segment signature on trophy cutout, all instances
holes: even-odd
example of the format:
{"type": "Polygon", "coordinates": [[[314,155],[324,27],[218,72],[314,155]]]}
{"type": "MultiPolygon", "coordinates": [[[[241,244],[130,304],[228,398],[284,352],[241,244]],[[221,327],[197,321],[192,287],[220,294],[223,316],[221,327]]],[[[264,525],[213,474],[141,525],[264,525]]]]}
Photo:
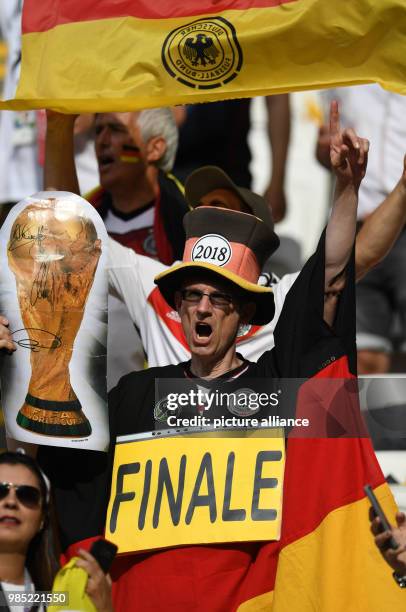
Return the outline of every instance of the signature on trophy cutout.
{"type": "Polygon", "coordinates": [[[15,341],[21,348],[25,348],[29,349],[34,352],[37,352],[41,349],[55,349],[59,348],[62,344],[61,338],[51,332],[37,328],[21,328],[10,333],[14,336],[17,333],[30,330],[31,331],[38,331],[47,336],[51,336],[52,340],[48,345],[39,343],[41,341],[31,338],[23,338],[15,341]]]}

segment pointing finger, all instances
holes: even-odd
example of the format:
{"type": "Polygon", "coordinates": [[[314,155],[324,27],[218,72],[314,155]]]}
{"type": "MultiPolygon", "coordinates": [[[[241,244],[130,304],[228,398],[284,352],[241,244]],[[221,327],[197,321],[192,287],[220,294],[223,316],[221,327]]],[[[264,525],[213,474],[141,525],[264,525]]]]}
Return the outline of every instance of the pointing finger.
{"type": "Polygon", "coordinates": [[[338,135],[340,131],[340,120],[339,115],[338,104],[337,100],[333,100],[330,105],[330,134],[332,138],[338,135]]]}

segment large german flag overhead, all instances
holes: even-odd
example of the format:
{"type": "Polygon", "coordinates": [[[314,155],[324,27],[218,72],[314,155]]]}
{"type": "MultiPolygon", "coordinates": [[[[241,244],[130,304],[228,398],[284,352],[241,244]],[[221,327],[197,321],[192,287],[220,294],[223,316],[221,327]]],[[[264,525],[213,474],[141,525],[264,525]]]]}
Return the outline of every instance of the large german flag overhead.
{"type": "Polygon", "coordinates": [[[348,1],[312,0],[24,0],[21,78],[12,101],[0,103],[0,108],[32,108],[47,107],[68,112],[89,111],[125,110],[257,95],[375,81],[394,91],[406,93],[406,68],[404,50],[406,45],[405,0],[354,0],[348,1]]]}

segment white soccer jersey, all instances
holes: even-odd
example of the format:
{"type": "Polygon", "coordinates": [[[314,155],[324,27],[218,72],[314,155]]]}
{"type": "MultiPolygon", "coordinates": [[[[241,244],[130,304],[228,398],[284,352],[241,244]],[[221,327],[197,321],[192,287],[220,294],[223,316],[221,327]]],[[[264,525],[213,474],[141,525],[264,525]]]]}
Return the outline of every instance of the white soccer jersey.
{"type": "MultiPolygon", "coordinates": [[[[132,320],[139,331],[150,367],[179,363],[190,359],[190,353],[183,332],[178,313],[169,306],[163,298],[154,282],[155,276],[169,267],[153,259],[140,255],[110,239],[109,244],[110,257],[109,270],[110,291],[125,302],[132,320]]],[[[248,360],[257,361],[262,354],[274,346],[273,332],[287,294],[299,273],[284,275],[281,280],[273,285],[275,305],[275,315],[271,322],[264,326],[245,326],[237,340],[237,350],[248,360]]]]}

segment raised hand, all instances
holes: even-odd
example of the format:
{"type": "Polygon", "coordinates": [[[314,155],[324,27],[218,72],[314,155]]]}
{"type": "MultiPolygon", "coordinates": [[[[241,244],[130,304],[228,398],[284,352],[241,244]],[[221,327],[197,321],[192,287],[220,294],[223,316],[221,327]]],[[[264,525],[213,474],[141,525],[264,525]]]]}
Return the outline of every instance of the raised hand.
{"type": "Polygon", "coordinates": [[[357,189],[366,173],[369,145],[369,140],[357,136],[356,132],[352,128],[340,129],[340,121],[338,105],[337,101],[332,101],[330,107],[330,155],[331,167],[336,176],[338,181],[343,184],[353,184],[357,189]]]}

